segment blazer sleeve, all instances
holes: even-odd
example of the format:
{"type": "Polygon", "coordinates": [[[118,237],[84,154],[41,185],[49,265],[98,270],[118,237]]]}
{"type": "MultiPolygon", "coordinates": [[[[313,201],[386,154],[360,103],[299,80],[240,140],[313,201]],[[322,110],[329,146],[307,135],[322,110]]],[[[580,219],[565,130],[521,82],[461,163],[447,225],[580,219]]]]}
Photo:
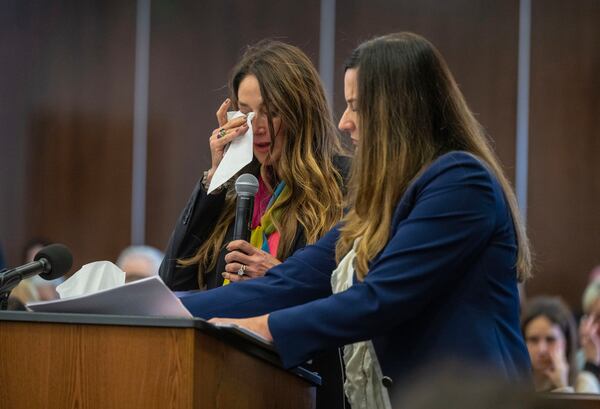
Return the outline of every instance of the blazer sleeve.
{"type": "Polygon", "coordinates": [[[199,181],[196,185],[186,206],[181,213],[172,233],[159,270],[159,275],[168,287],[175,291],[180,291],[198,289],[198,267],[195,265],[183,267],[177,265],[177,260],[193,256],[202,243],[206,240],[216,225],[217,220],[224,205],[226,193],[223,191],[217,194],[208,195],[199,181]]]}
{"type": "Polygon", "coordinates": [[[336,268],[335,255],[335,246],[338,236],[338,230],[334,228],[313,245],[307,246],[298,250],[283,263],[276,266],[268,271],[265,276],[213,289],[209,291],[191,293],[180,295],[180,299],[188,310],[195,316],[207,319],[215,317],[242,318],[260,315],[325,297],[331,294],[331,286],[330,282],[331,272],[336,268]]]}
{"type": "Polygon", "coordinates": [[[285,367],[292,367],[304,362],[320,350],[369,339],[384,334],[414,316],[452,281],[460,279],[460,273],[484,248],[489,241],[494,230],[498,200],[498,192],[488,171],[476,159],[461,163],[450,163],[416,189],[410,212],[393,226],[390,239],[380,255],[375,259],[364,281],[356,283],[346,291],[304,304],[270,313],[269,327],[285,367]]]}

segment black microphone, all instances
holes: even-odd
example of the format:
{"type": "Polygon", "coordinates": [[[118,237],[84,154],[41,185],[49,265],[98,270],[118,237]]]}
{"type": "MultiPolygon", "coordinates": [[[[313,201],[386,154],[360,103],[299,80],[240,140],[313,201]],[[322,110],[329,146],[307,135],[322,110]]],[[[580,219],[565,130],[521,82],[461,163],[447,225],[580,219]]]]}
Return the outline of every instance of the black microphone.
{"type": "Polygon", "coordinates": [[[10,291],[22,280],[39,274],[43,278],[47,280],[52,280],[61,277],[71,268],[73,259],[70,250],[65,246],[61,244],[52,244],[41,249],[35,256],[33,261],[21,266],[3,271],[0,277],[0,293],[10,291]]]}
{"type": "Polygon", "coordinates": [[[254,197],[258,189],[258,181],[256,177],[251,174],[243,174],[238,177],[235,183],[235,188],[237,195],[234,230],[233,233],[233,240],[241,240],[250,241],[251,226],[250,226],[252,218],[254,201],[254,197]]]}

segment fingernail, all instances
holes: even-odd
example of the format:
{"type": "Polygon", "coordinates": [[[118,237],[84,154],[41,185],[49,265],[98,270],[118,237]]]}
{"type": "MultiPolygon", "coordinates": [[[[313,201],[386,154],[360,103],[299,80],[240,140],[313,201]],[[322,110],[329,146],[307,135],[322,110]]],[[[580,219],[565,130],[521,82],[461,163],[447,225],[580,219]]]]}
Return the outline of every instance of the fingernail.
{"type": "Polygon", "coordinates": [[[227,273],[226,272],[222,272],[221,274],[223,278],[227,278],[227,273]]]}
{"type": "Polygon", "coordinates": [[[226,103],[230,102],[230,98],[226,98],[225,103],[226,103]]]}

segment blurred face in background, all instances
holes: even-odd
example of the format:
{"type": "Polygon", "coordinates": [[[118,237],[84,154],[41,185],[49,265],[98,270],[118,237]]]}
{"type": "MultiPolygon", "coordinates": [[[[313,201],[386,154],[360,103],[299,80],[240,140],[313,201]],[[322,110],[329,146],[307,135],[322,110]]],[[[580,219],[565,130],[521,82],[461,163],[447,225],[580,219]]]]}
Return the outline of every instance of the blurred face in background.
{"type": "Polygon", "coordinates": [[[357,69],[354,68],[346,70],[344,78],[344,93],[347,106],[339,122],[338,127],[340,130],[349,133],[353,144],[357,146],[359,138],[358,131],[357,98],[358,98],[357,91],[357,69]]]}
{"type": "Polygon", "coordinates": [[[253,130],[253,152],[258,161],[262,164],[272,164],[280,159],[282,149],[284,134],[282,127],[282,122],[275,111],[270,114],[275,136],[271,136],[269,124],[269,116],[264,105],[258,80],[255,75],[247,75],[240,83],[237,97],[239,110],[245,114],[254,112],[255,114],[252,124],[253,130]]]}
{"type": "Polygon", "coordinates": [[[552,367],[551,353],[558,351],[564,356],[566,349],[566,341],[563,333],[560,327],[544,316],[540,316],[531,320],[525,329],[525,338],[534,371],[540,373],[552,367]]]}
{"type": "Polygon", "coordinates": [[[156,275],[156,270],[151,260],[146,257],[142,255],[131,255],[122,262],[120,267],[126,274],[126,282],[136,281],[140,279],[156,275]]]}

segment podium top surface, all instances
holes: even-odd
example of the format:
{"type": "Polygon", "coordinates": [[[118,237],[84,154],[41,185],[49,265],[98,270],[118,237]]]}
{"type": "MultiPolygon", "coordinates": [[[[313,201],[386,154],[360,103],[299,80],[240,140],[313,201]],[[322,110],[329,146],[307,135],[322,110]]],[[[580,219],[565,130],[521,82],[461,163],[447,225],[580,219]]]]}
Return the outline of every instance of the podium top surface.
{"type": "Polygon", "coordinates": [[[178,318],[162,317],[138,316],[115,315],[93,314],[61,313],[53,313],[18,311],[0,311],[0,320],[8,321],[40,322],[74,324],[112,325],[158,327],[199,328],[201,321],[206,321],[199,319],[178,318]]]}
{"type": "MultiPolygon", "coordinates": [[[[281,361],[273,345],[266,343],[259,338],[242,329],[226,327],[217,327],[200,318],[180,318],[118,315],[86,314],[56,313],[50,313],[19,311],[0,311],[0,322],[7,321],[45,323],[96,325],[153,327],[178,328],[192,328],[216,338],[244,352],[282,368],[281,361]]],[[[315,385],[321,385],[321,379],[319,375],[302,367],[297,367],[289,371],[315,385]]]]}

